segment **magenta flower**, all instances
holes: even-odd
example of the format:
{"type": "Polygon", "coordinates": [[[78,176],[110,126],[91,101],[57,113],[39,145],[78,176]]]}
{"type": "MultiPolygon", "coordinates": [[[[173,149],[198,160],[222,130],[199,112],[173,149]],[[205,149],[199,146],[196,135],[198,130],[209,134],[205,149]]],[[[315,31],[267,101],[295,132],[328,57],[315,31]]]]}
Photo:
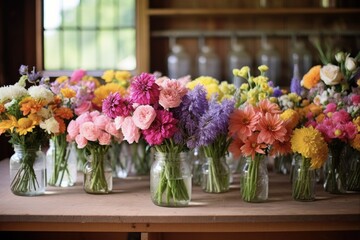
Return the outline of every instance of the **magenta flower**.
{"type": "Polygon", "coordinates": [[[159,99],[160,91],[159,86],[155,83],[156,79],[154,75],[147,73],[143,73],[138,76],[135,77],[130,86],[130,97],[132,101],[132,102],[145,105],[150,104],[154,104],[158,103],[159,99]]]}
{"type": "Polygon", "coordinates": [[[176,125],[178,121],[174,118],[172,113],[165,110],[156,110],[156,118],[148,129],[142,131],[143,134],[146,141],[151,145],[158,145],[162,144],[164,140],[173,137],[173,136],[177,130],[178,130],[176,125]]]}
{"type": "Polygon", "coordinates": [[[130,115],[133,110],[133,109],[132,105],[128,99],[125,99],[121,97],[120,93],[116,92],[111,94],[103,101],[102,110],[104,114],[113,119],[117,117],[117,116],[121,116],[125,117],[130,116],[130,115]]]}

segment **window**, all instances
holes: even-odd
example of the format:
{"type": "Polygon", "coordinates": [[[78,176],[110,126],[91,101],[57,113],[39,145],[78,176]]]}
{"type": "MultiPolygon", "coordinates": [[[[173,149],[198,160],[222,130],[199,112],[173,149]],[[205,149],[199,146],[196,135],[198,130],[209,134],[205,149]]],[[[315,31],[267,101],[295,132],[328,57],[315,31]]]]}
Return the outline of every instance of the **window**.
{"type": "Polygon", "coordinates": [[[81,68],[87,70],[101,70],[110,69],[133,70],[136,68],[135,15],[135,0],[43,0],[43,49],[44,71],[72,70],[81,68]]]}

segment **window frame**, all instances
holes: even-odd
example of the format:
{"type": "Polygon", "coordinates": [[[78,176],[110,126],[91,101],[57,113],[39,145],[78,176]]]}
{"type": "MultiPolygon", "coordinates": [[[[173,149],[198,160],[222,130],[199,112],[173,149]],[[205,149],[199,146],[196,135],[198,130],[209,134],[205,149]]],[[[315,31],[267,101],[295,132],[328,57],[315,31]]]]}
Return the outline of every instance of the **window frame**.
{"type": "MultiPolygon", "coordinates": [[[[141,71],[147,71],[148,67],[148,54],[143,54],[148,51],[143,52],[144,46],[148,46],[148,38],[149,34],[148,29],[148,25],[144,26],[143,24],[148,24],[148,20],[144,13],[144,8],[145,10],[149,2],[146,0],[145,1],[139,0],[135,0],[135,46],[136,68],[130,71],[133,75],[137,74],[141,71]],[[143,53],[140,57],[141,51],[143,53]]],[[[53,77],[64,76],[64,75],[69,76],[74,72],[70,70],[44,70],[44,47],[43,18],[43,0],[36,0],[35,11],[35,20],[36,26],[35,30],[36,38],[36,68],[42,71],[45,76],[53,77]]],[[[103,70],[97,70],[85,69],[90,76],[99,77],[103,75],[103,70]]],[[[113,69],[116,70],[123,70],[121,69],[113,69]]]]}

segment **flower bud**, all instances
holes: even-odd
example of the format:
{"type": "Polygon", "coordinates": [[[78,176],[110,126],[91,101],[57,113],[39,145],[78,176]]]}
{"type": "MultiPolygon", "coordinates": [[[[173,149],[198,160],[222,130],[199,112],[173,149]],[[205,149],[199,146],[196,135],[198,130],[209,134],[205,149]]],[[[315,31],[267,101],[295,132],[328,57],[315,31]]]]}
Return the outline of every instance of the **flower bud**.
{"type": "Polygon", "coordinates": [[[258,68],[258,69],[260,72],[264,72],[268,71],[269,67],[268,69],[268,66],[264,65],[260,65],[258,68]]]}
{"type": "Polygon", "coordinates": [[[339,52],[335,55],[336,62],[337,61],[339,63],[343,62],[345,59],[345,53],[341,51],[339,52]]]}
{"type": "Polygon", "coordinates": [[[354,58],[350,57],[347,57],[345,61],[345,66],[346,70],[350,71],[351,72],[355,70],[357,66],[356,67],[356,62],[354,58]]]}
{"type": "Polygon", "coordinates": [[[249,75],[250,69],[248,66],[245,66],[241,68],[238,73],[238,76],[243,78],[246,79],[247,79],[249,75]]]}

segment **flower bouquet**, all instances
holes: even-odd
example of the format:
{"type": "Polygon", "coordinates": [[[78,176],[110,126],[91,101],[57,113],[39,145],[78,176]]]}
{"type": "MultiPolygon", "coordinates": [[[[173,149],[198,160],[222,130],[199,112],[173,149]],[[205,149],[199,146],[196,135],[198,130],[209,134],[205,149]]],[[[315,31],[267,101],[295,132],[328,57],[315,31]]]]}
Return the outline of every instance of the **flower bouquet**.
{"type": "Polygon", "coordinates": [[[47,142],[51,134],[60,134],[63,122],[63,118],[67,117],[61,113],[56,111],[56,104],[57,100],[54,95],[48,88],[46,83],[48,79],[42,78],[40,73],[35,71],[35,67],[30,73],[27,66],[22,65],[19,71],[22,76],[18,82],[14,85],[6,86],[0,88],[0,134],[7,133],[10,137],[10,142],[14,146],[15,154],[11,157],[10,162],[11,189],[14,194],[19,195],[39,195],[45,192],[46,179],[45,156],[40,147],[47,142]],[[32,86],[26,89],[26,82],[31,82],[32,86]]]}
{"type": "Polygon", "coordinates": [[[292,184],[292,195],[294,200],[303,201],[311,201],[315,199],[315,184],[316,182],[314,169],[320,168],[326,160],[328,152],[328,147],[326,143],[323,138],[322,134],[316,129],[315,130],[312,126],[308,127],[304,127],[295,129],[291,138],[291,147],[295,155],[295,162],[296,166],[294,170],[292,184]]]}
{"type": "Polygon", "coordinates": [[[67,140],[70,142],[74,141],[80,149],[85,148],[85,154],[87,157],[87,162],[84,171],[84,190],[88,193],[102,194],[112,192],[112,170],[110,165],[106,160],[106,155],[112,141],[116,141],[120,142],[123,138],[121,133],[116,129],[114,120],[96,110],[91,112],[85,112],[69,123],[67,130],[67,140]]]}

